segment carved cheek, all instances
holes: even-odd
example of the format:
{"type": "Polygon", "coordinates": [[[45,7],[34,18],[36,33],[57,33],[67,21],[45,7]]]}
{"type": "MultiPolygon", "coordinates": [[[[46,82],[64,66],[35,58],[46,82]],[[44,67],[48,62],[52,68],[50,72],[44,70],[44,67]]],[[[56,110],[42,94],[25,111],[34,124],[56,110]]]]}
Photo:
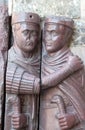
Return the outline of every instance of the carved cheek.
{"type": "Polygon", "coordinates": [[[51,41],[52,40],[52,36],[53,35],[49,34],[45,36],[45,41],[51,41]]]}
{"type": "Polygon", "coordinates": [[[22,33],[21,34],[20,38],[22,41],[26,41],[27,40],[27,36],[22,33]]]}
{"type": "Polygon", "coordinates": [[[59,37],[57,34],[56,36],[52,36],[52,41],[56,41],[60,38],[59,37]]]}
{"type": "Polygon", "coordinates": [[[39,38],[37,36],[35,39],[35,42],[38,42],[39,40],[39,38]]]}
{"type": "Polygon", "coordinates": [[[36,36],[31,36],[30,39],[30,41],[34,42],[38,41],[38,37],[36,36]]]}

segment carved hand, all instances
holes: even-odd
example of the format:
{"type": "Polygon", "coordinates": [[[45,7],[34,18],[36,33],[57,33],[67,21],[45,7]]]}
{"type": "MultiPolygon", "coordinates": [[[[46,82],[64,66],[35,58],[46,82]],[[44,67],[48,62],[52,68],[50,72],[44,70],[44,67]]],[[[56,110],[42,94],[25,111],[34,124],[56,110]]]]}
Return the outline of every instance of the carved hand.
{"type": "Polygon", "coordinates": [[[75,125],[76,120],[74,114],[63,114],[58,116],[59,122],[61,129],[62,130],[67,130],[71,128],[75,125]]]}
{"type": "Polygon", "coordinates": [[[69,58],[67,64],[67,65],[72,72],[72,73],[78,70],[79,68],[80,70],[83,66],[83,61],[77,56],[69,56],[69,58]]]}
{"type": "Polygon", "coordinates": [[[27,126],[27,119],[26,115],[22,114],[20,114],[16,113],[12,115],[12,125],[14,129],[18,129],[23,128],[27,126]]]}

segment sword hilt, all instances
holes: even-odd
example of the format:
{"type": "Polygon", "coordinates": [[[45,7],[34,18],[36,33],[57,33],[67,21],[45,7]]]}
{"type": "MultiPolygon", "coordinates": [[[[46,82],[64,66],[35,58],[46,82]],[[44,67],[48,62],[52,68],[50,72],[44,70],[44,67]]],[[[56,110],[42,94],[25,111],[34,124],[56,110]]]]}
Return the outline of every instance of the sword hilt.
{"type": "Polygon", "coordinates": [[[66,113],[65,104],[63,99],[62,96],[58,95],[56,97],[55,95],[51,101],[52,103],[56,103],[58,106],[60,114],[65,114],[66,113]]]}

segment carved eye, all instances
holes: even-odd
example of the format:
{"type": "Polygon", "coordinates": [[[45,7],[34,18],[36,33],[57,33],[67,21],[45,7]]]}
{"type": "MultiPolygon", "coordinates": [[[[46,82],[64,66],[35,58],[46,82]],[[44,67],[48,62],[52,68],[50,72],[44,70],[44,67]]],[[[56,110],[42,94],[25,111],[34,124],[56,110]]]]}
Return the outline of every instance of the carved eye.
{"type": "Polygon", "coordinates": [[[55,36],[59,35],[58,34],[58,32],[54,31],[52,31],[52,35],[55,36]]]}
{"type": "Polygon", "coordinates": [[[51,34],[50,33],[49,31],[45,31],[45,35],[47,36],[51,34]]]}
{"type": "Polygon", "coordinates": [[[29,31],[28,30],[24,30],[23,33],[25,35],[27,35],[29,31]]]}

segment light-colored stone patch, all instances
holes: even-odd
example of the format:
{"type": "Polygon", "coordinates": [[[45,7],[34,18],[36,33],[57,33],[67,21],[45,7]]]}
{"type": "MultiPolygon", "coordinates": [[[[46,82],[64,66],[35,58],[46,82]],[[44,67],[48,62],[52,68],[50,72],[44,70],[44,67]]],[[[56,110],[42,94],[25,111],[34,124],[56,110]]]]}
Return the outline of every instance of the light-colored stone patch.
{"type": "Polygon", "coordinates": [[[81,0],[81,18],[85,19],[85,0],[81,0]]]}
{"type": "Polygon", "coordinates": [[[85,45],[85,21],[81,19],[76,19],[78,20],[74,20],[74,26],[75,24],[74,29],[73,40],[71,45],[73,46],[74,45],[85,45]]]}
{"type": "Polygon", "coordinates": [[[28,11],[38,13],[39,15],[43,17],[43,16],[52,15],[62,15],[69,16],[73,18],[79,18],[80,16],[80,0],[14,0],[13,7],[13,11],[16,12],[23,12],[21,11],[30,12],[28,11]]]}
{"type": "Polygon", "coordinates": [[[0,0],[0,4],[7,4],[8,0],[0,0]]]}
{"type": "Polygon", "coordinates": [[[84,63],[85,66],[85,45],[80,46],[82,45],[79,45],[71,47],[71,51],[76,55],[77,55],[81,58],[84,63]]]}

